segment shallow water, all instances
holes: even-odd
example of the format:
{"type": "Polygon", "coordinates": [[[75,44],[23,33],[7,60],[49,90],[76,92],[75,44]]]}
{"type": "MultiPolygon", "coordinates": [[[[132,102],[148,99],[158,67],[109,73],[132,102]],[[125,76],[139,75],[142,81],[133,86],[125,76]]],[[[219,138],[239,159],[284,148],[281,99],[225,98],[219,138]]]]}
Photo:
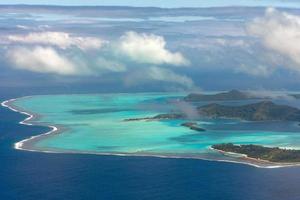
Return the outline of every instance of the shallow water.
{"type": "MultiPolygon", "coordinates": [[[[171,154],[183,157],[190,155],[206,158],[224,159],[223,155],[208,148],[213,144],[230,142],[240,144],[258,144],[262,145],[295,148],[300,148],[300,129],[297,123],[291,122],[246,122],[235,120],[226,120],[206,119],[198,120],[197,123],[207,131],[199,132],[180,126],[183,120],[147,121],[136,121],[124,122],[123,120],[128,118],[149,117],[168,112],[175,112],[182,108],[178,103],[174,103],[181,95],[175,94],[146,93],[148,94],[116,94],[94,95],[58,95],[36,96],[18,99],[13,104],[31,113],[35,113],[41,116],[36,122],[62,126],[66,129],[59,134],[53,134],[31,144],[33,149],[57,151],[87,152],[96,153],[116,153],[166,155],[171,154]]],[[[241,104],[241,102],[232,102],[235,103],[241,104]]]]}

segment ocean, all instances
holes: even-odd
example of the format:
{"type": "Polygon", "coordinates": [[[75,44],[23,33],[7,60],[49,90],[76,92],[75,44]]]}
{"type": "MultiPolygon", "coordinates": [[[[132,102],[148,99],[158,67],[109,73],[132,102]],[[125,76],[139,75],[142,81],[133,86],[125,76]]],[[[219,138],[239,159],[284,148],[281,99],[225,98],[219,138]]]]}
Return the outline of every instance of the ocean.
{"type": "MultiPolygon", "coordinates": [[[[50,200],[55,199],[107,199],[111,200],[118,199],[127,199],[131,200],[138,199],[159,199],[163,200],[172,199],[235,200],[283,200],[300,200],[300,167],[293,167],[270,169],[258,168],[242,164],[219,162],[200,160],[145,157],[130,157],[72,154],[52,154],[14,150],[13,144],[28,137],[49,131],[48,127],[34,126],[26,126],[18,123],[26,117],[1,106],[0,111],[0,158],[1,162],[0,169],[0,199],[23,199],[27,200],[36,199],[50,200]]],[[[3,96],[3,100],[8,99],[3,96]]]]}

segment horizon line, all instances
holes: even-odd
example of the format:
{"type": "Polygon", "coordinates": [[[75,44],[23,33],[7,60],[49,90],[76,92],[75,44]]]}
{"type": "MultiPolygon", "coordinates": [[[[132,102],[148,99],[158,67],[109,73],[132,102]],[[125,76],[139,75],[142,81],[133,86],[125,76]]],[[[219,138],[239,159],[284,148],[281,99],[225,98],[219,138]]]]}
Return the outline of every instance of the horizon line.
{"type": "Polygon", "coordinates": [[[297,7],[285,6],[287,7],[282,6],[268,5],[259,5],[255,6],[249,5],[233,5],[207,6],[197,6],[177,7],[171,7],[161,6],[163,7],[155,6],[141,6],[121,5],[68,5],[48,4],[0,4],[0,7],[11,6],[22,7],[20,6],[29,7],[82,7],[86,8],[101,7],[106,8],[104,7],[110,8],[108,7],[113,8],[113,7],[118,8],[146,8],[165,9],[194,9],[213,8],[266,8],[270,7],[288,9],[300,9],[300,5],[297,7]]]}

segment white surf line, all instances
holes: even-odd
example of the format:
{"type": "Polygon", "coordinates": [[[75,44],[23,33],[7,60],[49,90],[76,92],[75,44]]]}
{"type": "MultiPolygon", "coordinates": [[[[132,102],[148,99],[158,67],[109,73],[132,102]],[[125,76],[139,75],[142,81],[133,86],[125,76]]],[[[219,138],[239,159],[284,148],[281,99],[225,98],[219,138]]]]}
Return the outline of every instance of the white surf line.
{"type": "MultiPolygon", "coordinates": [[[[292,164],[288,163],[284,164],[273,163],[269,161],[263,161],[268,163],[265,164],[267,165],[261,165],[253,163],[249,161],[241,161],[227,160],[220,159],[214,161],[227,162],[234,163],[245,164],[253,166],[259,168],[270,168],[268,169],[277,168],[292,167],[296,167],[300,166],[300,163],[292,164]]],[[[228,152],[220,150],[215,149],[211,147],[209,149],[213,150],[214,151],[220,152],[222,154],[230,156],[231,155],[235,155],[240,156],[247,159],[253,160],[255,163],[257,159],[249,157],[248,155],[239,153],[232,152],[228,152]]],[[[212,158],[211,160],[213,160],[212,158]]]]}
{"type": "MultiPolygon", "coordinates": [[[[295,167],[300,166],[300,164],[282,165],[276,165],[264,166],[248,162],[239,161],[227,160],[219,159],[215,159],[191,157],[171,156],[144,154],[135,154],[117,153],[113,153],[81,152],[61,152],[53,151],[41,150],[29,149],[23,148],[24,144],[24,143],[39,137],[51,134],[59,130],[58,129],[58,128],[54,126],[48,125],[50,126],[44,125],[52,129],[49,132],[28,138],[14,144],[14,148],[18,150],[20,150],[32,152],[39,152],[57,154],[79,154],[100,155],[112,156],[129,157],[154,157],[158,158],[179,159],[184,159],[203,160],[217,162],[234,163],[247,165],[259,168],[271,169],[280,168],[291,167],[295,167]]],[[[2,101],[1,106],[5,107],[15,112],[23,114],[28,116],[27,118],[19,122],[19,124],[31,126],[35,125],[27,121],[31,120],[34,116],[34,115],[26,112],[24,111],[20,111],[8,105],[12,102],[18,100],[16,99],[9,99],[11,100],[2,101]]],[[[22,97],[20,98],[24,98],[26,97],[22,97]]]]}
{"type": "MultiPolygon", "coordinates": [[[[5,107],[15,112],[23,114],[29,116],[23,120],[19,122],[19,124],[31,126],[33,126],[33,124],[28,122],[32,119],[33,119],[34,115],[26,112],[25,111],[21,111],[14,108],[9,105],[11,103],[14,101],[18,100],[16,99],[11,99],[9,100],[3,101],[1,104],[1,106],[5,107]]],[[[23,148],[24,144],[24,143],[39,137],[43,136],[48,135],[57,131],[58,131],[58,128],[54,126],[46,126],[52,129],[50,131],[43,134],[42,134],[25,139],[14,144],[14,148],[18,150],[33,151],[37,152],[39,150],[35,150],[27,149],[23,148]]]]}

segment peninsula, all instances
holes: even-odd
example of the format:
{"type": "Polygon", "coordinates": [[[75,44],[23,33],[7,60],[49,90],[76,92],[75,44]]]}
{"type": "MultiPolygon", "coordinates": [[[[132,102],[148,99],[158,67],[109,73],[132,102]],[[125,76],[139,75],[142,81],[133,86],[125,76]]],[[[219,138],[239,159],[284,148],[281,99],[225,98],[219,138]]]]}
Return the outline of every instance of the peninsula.
{"type": "Polygon", "coordinates": [[[212,145],[213,150],[214,149],[222,152],[233,153],[243,154],[250,158],[251,158],[268,161],[270,162],[285,163],[299,163],[300,161],[300,150],[296,150],[284,149],[276,147],[272,148],[273,147],[266,147],[258,145],[235,145],[231,143],[226,143],[228,144],[220,144],[212,145]]]}
{"type": "MultiPolygon", "coordinates": [[[[163,114],[157,115],[153,117],[137,118],[126,119],[122,121],[128,122],[133,121],[146,121],[161,120],[165,120],[182,119],[186,119],[187,117],[186,115],[182,114],[170,113],[172,114],[163,114]]],[[[194,130],[200,132],[207,131],[203,128],[199,127],[197,123],[193,122],[185,122],[180,125],[186,127],[187,127],[192,130],[194,130]]]]}
{"type": "Polygon", "coordinates": [[[153,117],[148,117],[138,118],[134,118],[124,119],[123,121],[127,122],[134,121],[146,121],[157,120],[161,120],[178,119],[185,119],[186,117],[186,115],[178,113],[172,113],[168,114],[160,114],[153,117]]]}

